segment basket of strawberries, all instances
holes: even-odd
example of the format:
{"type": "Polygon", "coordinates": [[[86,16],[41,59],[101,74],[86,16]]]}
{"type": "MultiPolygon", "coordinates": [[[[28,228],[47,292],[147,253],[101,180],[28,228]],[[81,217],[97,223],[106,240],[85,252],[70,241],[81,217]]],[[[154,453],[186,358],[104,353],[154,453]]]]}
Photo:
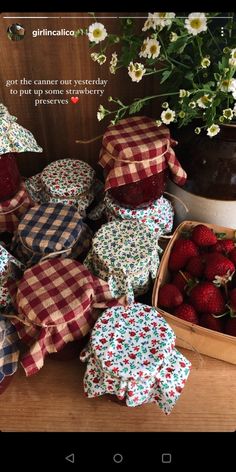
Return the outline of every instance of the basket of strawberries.
{"type": "Polygon", "coordinates": [[[194,349],[203,354],[236,364],[236,248],[235,229],[209,224],[192,221],[184,221],[176,229],[163,254],[153,290],[152,303],[162,314],[174,330],[177,337],[177,345],[190,349],[194,349]]]}

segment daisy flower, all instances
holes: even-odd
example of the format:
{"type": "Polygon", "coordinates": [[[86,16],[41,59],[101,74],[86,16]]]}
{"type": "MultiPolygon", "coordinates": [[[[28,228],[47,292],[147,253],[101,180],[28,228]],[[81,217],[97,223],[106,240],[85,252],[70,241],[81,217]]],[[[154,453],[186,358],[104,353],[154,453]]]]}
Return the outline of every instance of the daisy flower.
{"type": "Polygon", "coordinates": [[[208,96],[210,95],[209,94],[205,94],[207,95],[204,95],[197,100],[197,105],[201,108],[208,108],[206,107],[210,106],[211,102],[212,102],[212,98],[208,96]]]}
{"type": "Polygon", "coordinates": [[[89,27],[87,35],[89,39],[89,41],[94,42],[97,44],[105,39],[107,35],[107,32],[103,24],[101,23],[96,22],[89,26],[89,27]]]}
{"type": "Polygon", "coordinates": [[[161,114],[161,119],[163,123],[168,125],[169,124],[174,121],[175,117],[175,111],[172,110],[168,108],[168,109],[163,111],[161,114]]]}
{"type": "Polygon", "coordinates": [[[187,32],[195,36],[196,35],[202,32],[207,30],[207,19],[205,13],[191,13],[185,21],[185,28],[189,31],[187,32]]]}
{"type": "Polygon", "coordinates": [[[207,135],[210,137],[214,137],[216,135],[220,132],[220,128],[217,124],[213,124],[208,128],[207,129],[207,135]]]}
{"type": "Polygon", "coordinates": [[[201,67],[204,68],[208,68],[210,66],[211,62],[209,58],[208,57],[204,57],[201,61],[201,67]]]}
{"type": "Polygon", "coordinates": [[[130,62],[129,66],[128,67],[128,74],[133,82],[139,82],[142,78],[146,71],[143,64],[139,63],[135,62],[137,63],[130,62]]]}
{"type": "Polygon", "coordinates": [[[234,110],[230,108],[226,109],[224,109],[223,112],[223,117],[229,120],[232,120],[234,114],[234,110]]]}
{"type": "Polygon", "coordinates": [[[150,58],[154,59],[158,57],[160,53],[160,43],[156,39],[152,39],[146,38],[143,42],[143,44],[141,48],[141,52],[139,54],[140,57],[149,58],[150,58]]]}

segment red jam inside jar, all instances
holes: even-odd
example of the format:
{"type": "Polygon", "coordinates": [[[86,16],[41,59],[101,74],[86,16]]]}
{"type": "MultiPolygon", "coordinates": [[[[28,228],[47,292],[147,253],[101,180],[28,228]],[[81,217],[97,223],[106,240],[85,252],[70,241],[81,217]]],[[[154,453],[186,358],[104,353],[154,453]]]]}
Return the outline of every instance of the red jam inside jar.
{"type": "Polygon", "coordinates": [[[157,200],[165,191],[168,172],[167,168],[161,172],[157,174],[153,175],[142,180],[118,187],[113,188],[109,189],[109,193],[120,205],[135,209],[136,208],[149,205],[153,200],[157,200]]]}
{"type": "Polygon", "coordinates": [[[21,178],[14,153],[8,153],[0,155],[0,201],[9,199],[15,195],[19,189],[20,185],[21,178]]]}

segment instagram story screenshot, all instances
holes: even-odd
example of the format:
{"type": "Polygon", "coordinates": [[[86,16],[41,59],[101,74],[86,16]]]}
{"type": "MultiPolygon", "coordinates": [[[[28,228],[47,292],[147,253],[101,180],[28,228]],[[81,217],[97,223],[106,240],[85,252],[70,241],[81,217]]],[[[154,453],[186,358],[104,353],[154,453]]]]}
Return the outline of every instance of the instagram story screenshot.
{"type": "MultiPolygon", "coordinates": [[[[54,454],[64,469],[85,462],[113,467],[144,463],[164,468],[181,465],[193,446],[183,444],[196,433],[236,433],[236,62],[236,25],[234,12],[205,12],[185,11],[155,12],[156,7],[145,12],[0,12],[0,429],[0,437],[12,438],[16,432],[36,443],[37,433],[60,433],[54,454]],[[87,441],[94,445],[94,454],[84,453],[87,441]],[[136,449],[128,447],[131,432],[136,439],[136,449]],[[182,439],[178,450],[176,436],[182,439]]],[[[220,445],[213,454],[218,463],[223,459],[220,445]]],[[[52,456],[50,439],[42,447],[52,456]]],[[[207,440],[201,442],[201,451],[208,450],[207,440]]]]}

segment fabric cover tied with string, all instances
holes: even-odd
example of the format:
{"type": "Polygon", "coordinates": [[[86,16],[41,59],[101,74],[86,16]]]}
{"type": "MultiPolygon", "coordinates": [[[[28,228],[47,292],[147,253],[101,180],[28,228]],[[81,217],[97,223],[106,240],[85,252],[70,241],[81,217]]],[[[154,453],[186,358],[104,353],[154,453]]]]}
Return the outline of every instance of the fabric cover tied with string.
{"type": "Polygon", "coordinates": [[[127,406],[133,407],[152,402],[156,403],[164,413],[169,414],[180,395],[189,375],[191,364],[180,352],[175,349],[175,335],[172,329],[155,308],[138,303],[125,307],[116,307],[106,310],[95,324],[87,347],[81,352],[80,359],[88,364],[84,378],[84,386],[85,394],[90,398],[106,394],[116,395],[121,400],[125,400],[127,406]]]}
{"type": "Polygon", "coordinates": [[[148,117],[144,116],[136,116],[124,119],[115,124],[108,127],[103,137],[102,146],[99,158],[99,163],[104,169],[106,178],[105,187],[105,191],[143,180],[168,169],[171,179],[179,185],[184,185],[187,176],[176,157],[173,148],[177,142],[171,138],[169,129],[163,125],[158,127],[155,121],[148,117]]]}
{"type": "Polygon", "coordinates": [[[0,395],[8,385],[10,379],[16,371],[18,366],[19,352],[19,341],[17,333],[14,326],[10,322],[9,320],[5,319],[3,315],[0,314],[0,395]]]}
{"type": "Polygon", "coordinates": [[[171,233],[173,226],[174,211],[171,203],[167,199],[162,196],[158,199],[153,201],[150,205],[142,207],[143,208],[130,209],[122,206],[111,197],[107,191],[104,201],[106,216],[107,214],[108,221],[119,220],[128,220],[132,221],[135,220],[139,222],[147,225],[150,230],[156,233],[160,234],[171,233]]]}
{"type": "Polygon", "coordinates": [[[31,177],[26,180],[26,186],[32,198],[36,202],[43,203],[48,202],[55,203],[60,202],[69,205],[75,205],[82,216],[84,216],[87,208],[92,202],[94,200],[97,189],[97,181],[94,169],[86,162],[76,159],[62,159],[54,161],[45,167],[41,173],[31,177]]]}
{"type": "Polygon", "coordinates": [[[129,303],[133,303],[135,295],[141,295],[147,292],[150,286],[151,279],[155,279],[159,263],[159,257],[158,234],[153,232],[146,226],[136,221],[126,220],[122,221],[116,220],[103,225],[96,233],[92,241],[92,246],[84,262],[87,268],[97,276],[107,281],[114,296],[128,295],[129,303]]]}
{"type": "Polygon", "coordinates": [[[90,331],[100,313],[99,309],[121,304],[126,304],[126,298],[115,299],[111,293],[107,283],[94,276],[79,262],[69,259],[60,259],[56,258],[41,262],[25,271],[23,276],[18,283],[11,283],[9,287],[16,312],[9,316],[15,326],[20,339],[30,348],[22,357],[21,362],[27,376],[34,374],[40,370],[44,364],[44,358],[48,354],[60,351],[68,342],[81,339],[90,331]]]}
{"type": "Polygon", "coordinates": [[[19,223],[18,229],[12,241],[11,249],[14,254],[28,266],[35,264],[45,257],[69,257],[76,258],[91,246],[92,233],[90,229],[83,221],[76,207],[65,205],[62,203],[44,203],[46,204],[36,205],[27,211],[19,223]]]}
{"type": "Polygon", "coordinates": [[[28,209],[34,205],[34,204],[27,191],[24,182],[22,181],[19,189],[17,193],[11,199],[5,200],[0,202],[0,232],[8,232],[13,233],[17,228],[20,220],[22,216],[28,209]]]}

